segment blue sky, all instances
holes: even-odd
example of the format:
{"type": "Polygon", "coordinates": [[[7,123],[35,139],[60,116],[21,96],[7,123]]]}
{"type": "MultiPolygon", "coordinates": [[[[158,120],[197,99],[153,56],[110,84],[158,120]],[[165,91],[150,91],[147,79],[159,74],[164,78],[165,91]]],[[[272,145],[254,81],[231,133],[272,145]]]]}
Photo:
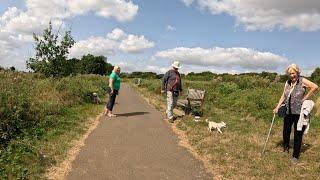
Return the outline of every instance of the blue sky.
{"type": "Polygon", "coordinates": [[[309,75],[316,67],[320,66],[319,56],[320,48],[318,44],[320,40],[320,3],[315,0],[308,0],[301,2],[297,0],[284,0],[280,2],[275,0],[261,1],[243,0],[241,4],[234,0],[135,0],[131,1],[117,0],[99,0],[86,2],[78,0],[49,0],[45,1],[37,0],[2,0],[0,7],[0,66],[10,67],[14,66],[21,70],[25,70],[25,61],[34,54],[33,47],[32,32],[38,33],[46,27],[48,21],[52,19],[55,30],[61,26],[63,30],[72,29],[72,34],[77,43],[70,51],[70,57],[80,57],[85,54],[103,55],[107,57],[109,62],[120,65],[124,71],[154,71],[161,74],[170,68],[172,60],[179,60],[182,66],[181,71],[185,73],[189,72],[212,71],[218,73],[227,72],[231,73],[273,71],[283,73],[286,66],[291,63],[297,63],[301,67],[304,74],[309,75]]]}

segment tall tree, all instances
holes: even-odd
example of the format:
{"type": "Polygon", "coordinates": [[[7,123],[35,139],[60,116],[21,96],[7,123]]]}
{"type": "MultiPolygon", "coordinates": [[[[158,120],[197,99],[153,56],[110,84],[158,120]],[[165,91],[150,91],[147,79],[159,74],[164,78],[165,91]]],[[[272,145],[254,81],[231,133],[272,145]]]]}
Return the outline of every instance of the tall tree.
{"type": "Polygon", "coordinates": [[[80,61],[81,73],[84,74],[96,74],[105,75],[111,73],[113,66],[106,61],[106,57],[102,56],[94,56],[90,54],[83,56],[80,61]]]}
{"type": "Polygon", "coordinates": [[[60,77],[65,76],[70,74],[70,70],[68,69],[67,62],[67,57],[69,53],[69,49],[73,46],[75,42],[71,35],[71,31],[66,31],[64,37],[59,41],[58,31],[55,35],[53,32],[51,22],[49,22],[49,27],[44,30],[41,36],[34,33],[33,35],[35,42],[35,46],[36,56],[30,58],[27,62],[27,68],[31,69],[35,72],[41,73],[47,76],[60,77]]]}

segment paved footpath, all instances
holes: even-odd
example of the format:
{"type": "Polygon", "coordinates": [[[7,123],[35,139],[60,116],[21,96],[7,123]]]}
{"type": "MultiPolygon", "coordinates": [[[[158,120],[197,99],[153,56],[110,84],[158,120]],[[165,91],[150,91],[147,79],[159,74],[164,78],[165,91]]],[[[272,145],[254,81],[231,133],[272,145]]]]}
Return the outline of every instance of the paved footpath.
{"type": "Polygon", "coordinates": [[[89,136],[86,140],[84,146],[75,160],[72,164],[72,168],[66,178],[72,180],[93,180],[97,179],[124,180],[152,180],[175,179],[180,180],[209,179],[213,179],[213,175],[206,172],[202,163],[196,159],[184,148],[178,145],[178,138],[172,131],[169,124],[163,120],[163,115],[159,112],[151,107],[132,89],[124,83],[121,88],[119,96],[117,96],[114,112],[119,117],[113,118],[103,117],[98,126],[89,136]]]}

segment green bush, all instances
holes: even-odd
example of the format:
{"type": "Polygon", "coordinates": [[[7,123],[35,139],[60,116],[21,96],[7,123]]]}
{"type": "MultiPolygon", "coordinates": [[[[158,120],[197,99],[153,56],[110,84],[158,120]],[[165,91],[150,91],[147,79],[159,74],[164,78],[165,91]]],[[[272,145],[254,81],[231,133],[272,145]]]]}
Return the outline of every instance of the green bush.
{"type": "Polygon", "coordinates": [[[220,83],[218,87],[218,90],[221,95],[225,96],[230,94],[238,90],[238,85],[232,82],[228,82],[224,83],[220,83]]]}
{"type": "Polygon", "coordinates": [[[319,86],[320,84],[320,69],[318,66],[311,75],[310,79],[319,86]]]}

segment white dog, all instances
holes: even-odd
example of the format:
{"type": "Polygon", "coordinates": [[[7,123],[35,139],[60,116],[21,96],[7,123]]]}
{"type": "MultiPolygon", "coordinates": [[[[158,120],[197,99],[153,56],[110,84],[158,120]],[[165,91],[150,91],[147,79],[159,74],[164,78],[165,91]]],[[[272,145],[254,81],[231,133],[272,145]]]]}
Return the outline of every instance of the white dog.
{"type": "Polygon", "coordinates": [[[221,129],[226,127],[226,123],[222,121],[219,123],[211,121],[208,121],[208,119],[206,119],[206,122],[208,122],[208,129],[210,132],[214,129],[215,129],[220,133],[222,133],[221,129]]]}

